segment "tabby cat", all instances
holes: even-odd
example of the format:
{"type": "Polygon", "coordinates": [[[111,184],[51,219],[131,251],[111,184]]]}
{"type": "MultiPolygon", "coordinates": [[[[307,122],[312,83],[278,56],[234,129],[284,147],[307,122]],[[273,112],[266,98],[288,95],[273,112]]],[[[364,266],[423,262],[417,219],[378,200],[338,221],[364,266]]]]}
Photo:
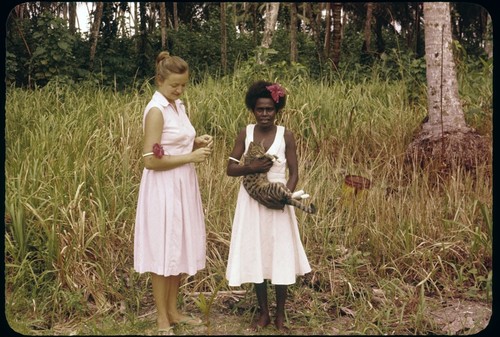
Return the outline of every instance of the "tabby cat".
{"type": "MultiPolygon", "coordinates": [[[[297,200],[308,197],[303,191],[299,191],[293,194],[282,182],[269,182],[267,178],[267,173],[256,173],[243,176],[243,186],[251,197],[268,208],[269,204],[266,198],[270,197],[275,201],[294,206],[308,213],[312,214],[316,212],[316,207],[312,204],[308,206],[297,200]]],[[[259,158],[266,157],[274,161],[277,160],[277,157],[266,153],[266,152],[263,146],[252,141],[245,155],[244,154],[242,164],[248,164],[254,160],[259,158]]]]}

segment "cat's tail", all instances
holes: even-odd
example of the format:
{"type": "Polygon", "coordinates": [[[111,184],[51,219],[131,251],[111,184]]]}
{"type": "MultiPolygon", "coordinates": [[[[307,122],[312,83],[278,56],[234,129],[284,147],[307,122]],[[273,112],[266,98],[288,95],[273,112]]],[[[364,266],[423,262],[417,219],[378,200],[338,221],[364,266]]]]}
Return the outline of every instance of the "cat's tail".
{"type": "Polygon", "coordinates": [[[314,204],[310,203],[309,205],[304,204],[300,201],[296,199],[288,199],[286,202],[286,204],[288,204],[300,209],[305,212],[311,214],[315,214],[317,210],[314,204]]]}

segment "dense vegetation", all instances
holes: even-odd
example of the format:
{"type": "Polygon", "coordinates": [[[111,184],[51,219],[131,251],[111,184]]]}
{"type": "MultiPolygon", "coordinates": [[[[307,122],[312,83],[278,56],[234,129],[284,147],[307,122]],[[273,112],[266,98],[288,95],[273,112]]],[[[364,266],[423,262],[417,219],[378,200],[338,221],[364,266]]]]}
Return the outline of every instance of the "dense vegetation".
{"type": "MultiPolygon", "coordinates": [[[[339,306],[364,311],[369,321],[376,314],[381,321],[379,334],[394,326],[394,316],[383,314],[397,298],[412,302],[412,308],[392,307],[404,333],[436,331],[420,316],[416,317],[416,306],[426,305],[420,295],[473,298],[483,301],[491,301],[492,245],[492,197],[490,175],[479,172],[475,177],[456,171],[453,179],[438,188],[429,184],[424,171],[404,169],[402,154],[425,113],[425,105],[410,103],[406,87],[401,81],[383,80],[377,71],[372,78],[361,83],[340,80],[330,85],[303,77],[279,78],[291,93],[288,105],[279,122],[295,131],[298,139],[301,177],[300,185],[310,193],[319,210],[315,216],[298,213],[305,248],[314,272],[299,282],[323,295],[331,316],[339,315],[339,306]],[[373,185],[364,198],[351,200],[343,187],[345,174],[360,174],[372,180],[373,185]],[[366,308],[373,287],[385,290],[389,303],[374,313],[366,308]]],[[[141,89],[121,93],[92,86],[70,85],[53,83],[34,91],[11,88],[7,90],[6,115],[6,306],[9,323],[27,334],[37,330],[55,331],[58,327],[110,316],[134,322],[133,317],[143,313],[149,294],[149,279],[134,272],[132,268],[133,230],[137,192],[141,171],[141,111],[154,90],[146,81],[141,89]]],[[[216,80],[208,76],[199,83],[191,85],[184,98],[194,125],[200,133],[207,132],[215,136],[215,151],[208,164],[197,166],[206,216],[208,240],[207,268],[187,283],[182,292],[227,290],[223,277],[227,258],[232,216],[238,181],[225,175],[225,165],[237,131],[251,119],[241,98],[247,83],[235,76],[216,80]]],[[[473,85],[464,75],[462,89],[469,124],[491,136],[491,69],[473,85]]],[[[317,297],[309,303],[312,315],[326,315],[317,297]]],[[[301,286],[292,288],[292,297],[304,300],[301,286]]],[[[355,329],[369,328],[368,322],[360,318],[355,329]]],[[[103,333],[103,326],[92,331],[79,327],[78,332],[103,333]]]]}
{"type": "MultiPolygon", "coordinates": [[[[404,166],[403,153],[426,114],[424,59],[409,51],[397,35],[385,32],[386,50],[362,62],[359,53],[362,43],[358,26],[345,25],[342,67],[334,72],[318,60],[314,45],[305,31],[301,36],[300,63],[290,65],[286,58],[288,45],[286,29],[278,29],[267,62],[261,65],[255,58],[255,41],[250,37],[231,35],[231,72],[223,76],[217,62],[219,35],[210,29],[218,26],[217,6],[210,4],[203,23],[182,21],[178,31],[169,31],[169,50],[186,58],[193,67],[192,82],[183,98],[198,134],[211,133],[215,139],[215,151],[207,164],[197,166],[207,225],[207,267],[181,287],[183,294],[224,291],[230,290],[224,280],[233,211],[239,180],[225,175],[225,168],[237,131],[252,119],[244,107],[243,94],[250,80],[260,78],[279,80],[291,95],[278,122],[293,130],[297,137],[300,174],[299,188],[307,189],[319,211],[314,217],[297,211],[304,248],[314,270],[290,288],[289,316],[306,327],[309,334],[332,334],[323,324],[350,312],[354,318],[350,326],[342,328],[338,333],[361,334],[440,334],[440,330],[425,313],[432,297],[441,301],[451,298],[467,299],[492,304],[492,194],[491,167],[481,167],[473,174],[457,170],[450,179],[436,186],[428,179],[429,171],[404,166]],[[347,174],[359,174],[372,180],[372,187],[355,198],[343,182],[347,174]]],[[[134,38],[112,38],[98,51],[96,72],[88,69],[88,40],[68,32],[64,21],[44,12],[32,20],[10,21],[7,43],[5,125],[5,310],[10,327],[25,334],[143,334],[148,324],[141,319],[151,310],[150,278],[133,272],[133,230],[138,189],[142,169],[141,152],[141,112],[155,90],[150,81],[152,68],[141,68],[134,38]],[[28,55],[23,41],[16,35],[19,29],[25,32],[24,39],[35,57],[28,55]]],[[[492,64],[468,37],[455,45],[461,97],[467,123],[487,137],[492,137],[492,64]]],[[[251,292],[227,309],[227,315],[251,315],[251,292]]],[[[148,36],[147,63],[150,67],[159,47],[157,31],[148,36]]],[[[202,297],[196,297],[203,312],[202,297]]]]}
{"type": "MultiPolygon", "coordinates": [[[[139,86],[153,75],[154,59],[160,50],[165,49],[186,59],[191,66],[194,81],[199,81],[207,73],[213,76],[225,74],[222,65],[220,3],[167,3],[166,47],[162,47],[158,3],[140,3],[139,9],[126,2],[105,2],[101,20],[99,19],[95,54],[91,60],[92,33],[72,28],[67,13],[67,2],[29,2],[13,9],[6,22],[6,82],[25,87],[43,86],[53,79],[70,83],[88,80],[93,83],[120,89],[139,86]],[[134,17],[133,24],[123,24],[125,12],[134,17]],[[175,12],[172,4],[177,4],[175,12]]],[[[380,76],[401,79],[401,71],[409,71],[421,80],[425,80],[422,13],[421,3],[372,3],[369,36],[364,31],[368,15],[366,3],[342,3],[342,25],[328,32],[325,11],[326,3],[297,3],[297,28],[290,25],[290,4],[281,3],[276,30],[269,49],[260,50],[267,3],[226,3],[227,57],[226,74],[230,75],[242,68],[255,67],[257,53],[263,53],[263,61],[272,65],[279,75],[305,72],[317,79],[339,72],[343,78],[367,78],[373,65],[381,68],[380,76]],[[332,65],[331,47],[324,50],[325,45],[332,45],[332,36],[336,30],[341,36],[338,64],[332,65]],[[296,31],[298,60],[290,63],[291,30],[296,31]]],[[[492,32],[486,8],[470,3],[454,3],[452,9],[455,50],[459,64],[468,60],[487,59],[487,46],[491,46],[492,32]]],[[[90,17],[90,23],[94,24],[95,8],[90,17]]]]}

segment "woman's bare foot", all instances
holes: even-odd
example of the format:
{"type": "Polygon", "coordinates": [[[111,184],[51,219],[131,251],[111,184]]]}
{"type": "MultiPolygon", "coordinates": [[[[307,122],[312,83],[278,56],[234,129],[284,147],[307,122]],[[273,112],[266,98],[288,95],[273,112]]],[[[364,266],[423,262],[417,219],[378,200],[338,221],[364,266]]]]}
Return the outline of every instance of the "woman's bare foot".
{"type": "Polygon", "coordinates": [[[276,317],[275,321],[274,321],[276,329],[282,332],[288,332],[289,330],[289,328],[285,327],[285,319],[282,317],[276,317]]]}
{"type": "Polygon", "coordinates": [[[169,320],[171,324],[175,325],[176,324],[183,324],[195,326],[203,324],[203,321],[199,318],[195,316],[191,315],[176,314],[175,317],[171,316],[169,320]]]}
{"type": "Polygon", "coordinates": [[[252,324],[250,328],[253,331],[257,331],[265,327],[270,324],[271,320],[269,315],[264,315],[266,314],[262,315],[261,315],[258,320],[253,323],[252,324]]]}
{"type": "Polygon", "coordinates": [[[173,334],[173,328],[168,320],[157,319],[157,328],[159,335],[168,335],[173,334]]]}

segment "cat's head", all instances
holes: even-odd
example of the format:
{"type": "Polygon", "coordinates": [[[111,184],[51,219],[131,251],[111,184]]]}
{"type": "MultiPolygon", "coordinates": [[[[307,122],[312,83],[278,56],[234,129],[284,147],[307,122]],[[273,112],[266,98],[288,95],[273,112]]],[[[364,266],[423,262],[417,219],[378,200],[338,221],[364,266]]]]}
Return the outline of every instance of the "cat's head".
{"type": "Polygon", "coordinates": [[[254,141],[250,142],[249,146],[244,156],[243,155],[244,163],[244,164],[248,164],[254,160],[265,156],[265,151],[262,145],[254,142],[252,142],[254,141]]]}
{"type": "Polygon", "coordinates": [[[254,160],[259,158],[266,157],[274,161],[277,159],[277,156],[271,155],[266,153],[266,151],[263,145],[252,141],[249,145],[248,149],[244,157],[245,163],[249,163],[254,160]]]}
{"type": "Polygon", "coordinates": [[[262,144],[258,144],[258,143],[251,141],[253,142],[250,142],[247,152],[247,155],[251,158],[260,158],[264,156],[265,154],[265,150],[262,144]]]}

